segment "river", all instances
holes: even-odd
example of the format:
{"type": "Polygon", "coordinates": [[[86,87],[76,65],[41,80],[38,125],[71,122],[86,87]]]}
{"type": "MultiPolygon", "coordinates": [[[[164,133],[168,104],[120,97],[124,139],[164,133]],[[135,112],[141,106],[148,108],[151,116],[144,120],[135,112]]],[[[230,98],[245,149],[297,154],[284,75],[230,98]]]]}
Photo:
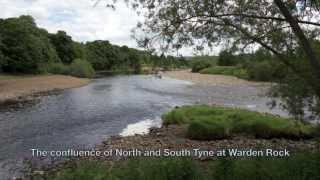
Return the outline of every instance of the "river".
{"type": "Polygon", "coordinates": [[[111,135],[128,135],[145,132],[149,127],[161,125],[161,114],[177,106],[199,103],[212,103],[229,106],[241,107],[259,111],[270,112],[278,114],[285,115],[285,113],[278,109],[270,111],[266,105],[268,99],[259,95],[259,89],[255,87],[240,86],[235,88],[219,87],[202,87],[194,85],[190,82],[166,78],[158,79],[152,76],[142,75],[135,75],[133,76],[116,76],[94,79],[89,85],[79,88],[69,89],[53,95],[44,96],[36,103],[30,103],[17,107],[0,109],[0,180],[5,179],[14,175],[18,175],[24,165],[23,160],[31,157],[31,149],[52,150],[64,150],[69,148],[78,149],[90,148],[100,143],[111,135]]]}

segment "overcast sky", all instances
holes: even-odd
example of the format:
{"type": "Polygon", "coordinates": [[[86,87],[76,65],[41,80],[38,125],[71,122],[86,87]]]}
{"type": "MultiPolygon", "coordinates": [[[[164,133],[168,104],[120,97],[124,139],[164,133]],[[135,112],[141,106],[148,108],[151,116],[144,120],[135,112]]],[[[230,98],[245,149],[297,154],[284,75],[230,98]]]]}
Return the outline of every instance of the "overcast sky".
{"type": "MultiPolygon", "coordinates": [[[[142,20],[133,10],[129,8],[123,3],[117,3],[117,8],[114,10],[105,7],[105,3],[102,2],[95,7],[96,0],[0,0],[0,18],[16,17],[22,15],[32,15],[35,19],[39,27],[46,28],[49,32],[53,33],[59,30],[63,30],[73,37],[74,40],[82,42],[96,40],[109,40],[111,43],[119,45],[126,45],[130,47],[137,47],[136,42],[131,37],[131,29],[135,27],[139,19],[142,20]]],[[[190,49],[185,49],[180,51],[183,55],[190,55],[192,54],[190,49]]]]}
{"type": "Polygon", "coordinates": [[[125,4],[118,3],[116,11],[105,7],[104,3],[100,3],[99,5],[94,7],[95,1],[93,0],[0,0],[0,8],[1,6],[0,17],[3,18],[14,17],[25,14],[32,15],[36,20],[38,26],[45,28],[50,32],[55,32],[58,30],[64,30],[73,37],[76,41],[88,41],[100,39],[107,40],[115,44],[122,45],[128,45],[132,47],[136,46],[135,41],[130,38],[130,31],[136,24],[139,18],[134,11],[127,8],[125,4]]]}

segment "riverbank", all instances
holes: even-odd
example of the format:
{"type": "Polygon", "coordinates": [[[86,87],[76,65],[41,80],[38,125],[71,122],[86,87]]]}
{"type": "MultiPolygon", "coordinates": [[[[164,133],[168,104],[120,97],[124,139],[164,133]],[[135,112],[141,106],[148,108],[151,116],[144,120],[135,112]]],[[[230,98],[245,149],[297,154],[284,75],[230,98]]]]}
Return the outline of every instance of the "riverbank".
{"type": "Polygon", "coordinates": [[[90,81],[89,79],[79,78],[69,76],[59,75],[52,75],[30,76],[8,76],[4,75],[4,76],[0,75],[0,104],[9,104],[23,101],[32,100],[32,98],[35,94],[44,93],[52,91],[60,90],[78,87],[83,86],[89,83],[90,81]]]}
{"type": "MultiPolygon", "coordinates": [[[[152,79],[139,76],[126,76],[122,77],[116,76],[116,79],[109,78],[95,81],[85,88],[79,88],[84,92],[75,94],[67,93],[73,100],[78,99],[82,100],[82,94],[88,96],[79,103],[73,103],[68,104],[68,95],[62,97],[63,101],[59,101],[51,104],[55,105],[60,104],[59,108],[53,107],[58,111],[39,111],[43,114],[54,114],[61,113],[69,115],[62,121],[56,121],[57,118],[51,116],[48,119],[53,121],[38,128],[47,133],[46,127],[49,127],[50,133],[55,132],[55,128],[50,125],[53,124],[58,127],[67,127],[62,131],[58,131],[59,137],[50,136],[49,143],[67,144],[64,137],[75,137],[75,134],[82,137],[81,143],[92,143],[92,133],[96,136],[120,134],[113,122],[124,122],[120,128],[123,129],[127,124],[136,123],[131,121],[139,111],[137,103],[145,100],[148,102],[139,104],[142,114],[150,114],[156,112],[166,113],[162,110],[157,105],[152,111],[153,106],[150,106],[150,101],[154,104],[164,103],[167,108],[168,101],[165,95],[169,92],[177,93],[180,90],[186,91],[189,86],[185,85],[178,86],[168,92],[168,85],[177,85],[179,81],[167,84],[166,81],[171,81],[169,78],[164,80],[152,79]],[[105,106],[106,103],[98,104],[94,107],[95,111],[90,110],[87,102],[105,102],[111,93],[113,100],[117,102],[115,106],[105,106]],[[80,129],[68,123],[76,120],[77,124],[94,125],[91,129],[80,129]],[[116,117],[111,109],[118,109],[118,104],[122,104],[121,112],[116,117]],[[165,89],[166,94],[158,95],[158,91],[153,90],[165,89]],[[79,135],[72,131],[72,136],[70,136],[70,129],[79,129],[79,135]],[[148,92],[155,92],[156,96],[150,96],[144,89],[150,90],[148,92]],[[134,110],[126,111],[125,105],[133,105],[128,107],[134,110]],[[121,95],[121,99],[116,99],[118,94],[121,95]],[[125,91],[127,98],[122,98],[125,91]],[[86,112],[85,117],[79,112],[86,112]],[[98,113],[101,118],[96,118],[98,113]],[[91,96],[96,97],[91,100],[91,96]],[[105,121],[105,125],[100,123],[105,121]],[[165,99],[156,99],[160,97],[165,99]],[[99,96],[95,95],[99,92],[99,96]],[[76,108],[72,107],[76,104],[76,108]],[[110,109],[110,112],[105,110],[110,109]],[[110,85],[113,81],[115,83],[110,85]],[[136,91],[142,89],[143,91],[136,91]],[[80,111],[73,111],[75,109],[80,111]]],[[[297,140],[293,140],[277,138],[271,139],[257,139],[253,137],[240,136],[219,140],[202,141],[192,140],[185,136],[189,128],[184,125],[179,126],[175,125],[170,125],[167,127],[162,127],[158,129],[152,129],[148,135],[136,135],[128,137],[115,136],[104,140],[107,136],[97,143],[105,141],[93,150],[104,151],[119,149],[128,150],[136,149],[145,150],[152,150],[167,149],[179,151],[185,149],[195,149],[200,148],[204,150],[236,149],[245,149],[249,148],[256,149],[269,149],[280,150],[287,149],[294,155],[299,152],[318,151],[319,145],[316,140],[311,139],[297,140]]],[[[89,177],[86,175],[93,175],[100,176],[96,171],[96,167],[92,168],[87,171],[83,171],[71,163],[81,163],[84,159],[84,164],[91,163],[86,160],[103,162],[109,164],[116,164],[120,161],[127,162],[128,157],[115,156],[103,157],[88,157],[77,159],[56,165],[57,166],[44,165],[39,168],[35,168],[27,169],[33,174],[43,174],[55,172],[62,173],[62,171],[67,170],[67,174],[83,172],[84,177],[89,177]]],[[[176,94],[169,94],[174,103],[172,107],[179,106],[179,102],[180,96],[173,96],[176,94]]],[[[209,89],[208,92],[218,92],[217,97],[221,97],[229,87],[227,87],[219,91],[209,89]]],[[[210,163],[216,156],[214,157],[204,157],[199,159],[199,162],[210,163]]],[[[43,116],[37,118],[38,110],[31,117],[39,122],[43,122],[43,116]]],[[[35,123],[32,127],[32,133],[37,126],[42,123],[35,123]]],[[[235,86],[231,86],[239,92],[251,92],[249,91],[241,91],[235,86]]],[[[193,91],[197,95],[203,91],[193,91]]],[[[43,110],[50,109],[50,106],[46,106],[43,110]]],[[[138,120],[144,119],[143,116],[139,116],[138,120]]],[[[248,97],[252,98],[252,94],[248,93],[248,97]]],[[[27,129],[25,127],[13,129],[27,129]]],[[[57,150],[60,150],[59,146],[55,146],[57,150]]],[[[77,145],[70,148],[77,149],[77,145]]],[[[203,96],[207,99],[207,93],[203,96]]],[[[155,117],[160,115],[155,113],[155,117]]],[[[23,115],[22,119],[27,119],[23,115]]],[[[104,168],[102,172],[107,172],[104,168]]],[[[93,179],[95,178],[83,178],[86,179],[93,179]]],[[[9,132],[12,134],[12,128],[9,132]]],[[[42,134],[40,138],[45,137],[42,134]]],[[[169,169],[166,166],[162,168],[169,169]]],[[[76,177],[72,179],[81,179],[76,177]]],[[[243,102],[246,98],[240,101],[243,102]]],[[[34,141],[39,143],[39,140],[34,141]]],[[[54,148],[48,148],[49,150],[54,148]]],[[[206,115],[206,113],[201,114],[206,115]]]]}
{"type": "MultiPolygon", "coordinates": [[[[294,158],[302,153],[306,154],[319,152],[319,143],[314,140],[302,140],[298,141],[283,139],[258,139],[241,136],[235,137],[231,139],[204,141],[191,140],[185,137],[187,126],[174,125],[170,125],[166,127],[156,128],[152,128],[148,134],[144,135],[137,135],[124,137],[118,136],[111,137],[95,148],[95,152],[112,152],[112,156],[94,156],[74,159],[63,163],[59,163],[53,166],[41,167],[40,169],[32,168],[34,171],[24,178],[24,180],[29,180],[30,177],[41,179],[60,179],[55,177],[61,177],[60,175],[65,173],[67,177],[77,177],[84,176],[81,178],[90,177],[100,177],[101,173],[110,172],[105,168],[97,168],[93,166],[83,171],[78,166],[82,164],[89,164],[93,162],[101,163],[105,165],[111,165],[112,168],[125,169],[126,164],[133,159],[141,160],[142,164],[146,163],[142,160],[149,160],[153,162],[149,165],[153,166],[155,162],[163,160],[160,157],[174,158],[178,161],[191,158],[195,163],[200,162],[202,166],[206,167],[213,163],[224,159],[223,154],[220,158],[216,153],[224,150],[227,152],[236,150],[240,152],[247,150],[249,154],[244,154],[234,158],[230,163],[236,162],[236,160],[250,160],[255,161],[257,157],[253,154],[251,157],[250,153],[255,152],[267,152],[268,149],[274,153],[287,151],[290,155],[269,157],[270,161],[275,160],[279,160],[290,157],[294,158]],[[202,152],[212,152],[214,155],[202,154],[193,154],[189,155],[188,152],[193,152],[197,149],[202,152]],[[160,152],[158,157],[157,154],[148,156],[139,155],[139,152],[160,152]],[[156,161],[152,159],[157,157],[156,161]],[[96,172],[100,169],[102,172],[96,172]]],[[[162,168],[171,168],[164,163],[162,168]]],[[[273,162],[273,165],[282,165],[278,162],[273,162]]],[[[268,160],[264,154],[260,157],[268,160]]],[[[244,173],[250,173],[249,169],[244,173]]],[[[262,163],[260,161],[255,163],[262,163]]],[[[180,176],[182,174],[176,174],[180,176]]]]}
{"type": "MultiPolygon", "coordinates": [[[[30,172],[29,177],[41,179],[93,179],[97,177],[109,177],[111,171],[118,171],[126,168],[131,171],[135,171],[135,168],[139,169],[143,166],[152,167],[156,166],[155,171],[159,171],[159,168],[171,169],[168,163],[174,161],[183,164],[186,159],[193,164],[199,164],[194,167],[200,168],[204,166],[208,167],[214,163],[223,162],[231,158],[228,165],[227,169],[238,163],[245,165],[252,164],[261,167],[265,166],[265,168],[257,169],[256,173],[262,173],[266,171],[270,162],[272,162],[272,166],[283,166],[283,163],[293,164],[295,168],[300,169],[300,163],[308,161],[308,169],[318,166],[311,161],[318,158],[320,150],[318,135],[315,134],[309,137],[304,136],[303,133],[316,127],[314,126],[300,123],[291,121],[291,119],[280,118],[270,115],[252,112],[251,116],[245,111],[230,108],[226,109],[228,112],[218,112],[222,109],[214,106],[190,106],[186,107],[177,108],[163,116],[163,126],[159,128],[151,128],[149,133],[144,135],[122,136],[112,136],[91,150],[81,150],[83,155],[85,151],[90,152],[88,155],[78,156],[72,156],[76,158],[62,163],[52,164],[39,169],[35,168],[30,172]],[[238,133],[224,138],[215,138],[215,134],[211,134],[213,138],[206,138],[206,140],[201,140],[188,136],[192,123],[188,124],[185,120],[198,122],[205,121],[207,124],[218,116],[229,112],[233,114],[219,121],[229,122],[230,118],[239,121],[243,121],[242,125],[235,124],[238,133]],[[271,136],[263,138],[252,134],[250,130],[250,121],[260,122],[261,132],[280,136],[271,136]],[[292,139],[288,135],[292,133],[300,136],[292,139]],[[286,130],[280,128],[286,125],[289,134],[283,133],[286,130]],[[178,112],[179,109],[192,108],[184,112],[178,112]],[[141,162],[132,166],[126,166],[133,162],[141,162]],[[275,127],[271,127],[270,121],[278,125],[275,127]],[[204,111],[200,113],[199,108],[204,111]],[[197,117],[191,116],[198,114],[197,117]],[[297,133],[294,131],[302,131],[297,133]],[[157,164],[160,161],[164,162],[157,164]]],[[[166,175],[173,173],[179,177],[187,171],[174,169],[161,173],[167,173],[166,175]]],[[[287,167],[279,172],[285,174],[290,171],[288,165],[284,165],[287,167]]],[[[134,172],[129,172],[120,179],[125,179],[134,174],[134,172]]],[[[209,130],[219,132],[222,126],[216,123],[216,130],[209,130]]],[[[77,150],[69,150],[61,153],[74,154],[77,150]]],[[[252,173],[252,169],[248,169],[243,172],[247,174],[252,173]]],[[[228,127],[222,131],[237,131],[228,127]]],[[[215,168],[224,168],[224,164],[218,164],[215,168]]],[[[270,174],[270,177],[276,176],[277,171],[270,174]]],[[[198,126],[198,133],[203,130],[198,126]]],[[[233,176],[236,176],[236,172],[231,172],[233,176]]],[[[142,178],[146,175],[142,173],[142,178]]],[[[258,128],[257,124],[253,126],[258,128]]],[[[302,175],[308,172],[303,172],[302,175]]]]}
{"type": "Polygon", "coordinates": [[[202,85],[209,86],[207,85],[214,86],[267,86],[271,84],[269,83],[255,82],[237,78],[237,77],[222,75],[212,75],[196,73],[193,73],[189,70],[183,70],[179,71],[168,71],[163,74],[164,76],[176,79],[190,81],[197,84],[202,85]]]}

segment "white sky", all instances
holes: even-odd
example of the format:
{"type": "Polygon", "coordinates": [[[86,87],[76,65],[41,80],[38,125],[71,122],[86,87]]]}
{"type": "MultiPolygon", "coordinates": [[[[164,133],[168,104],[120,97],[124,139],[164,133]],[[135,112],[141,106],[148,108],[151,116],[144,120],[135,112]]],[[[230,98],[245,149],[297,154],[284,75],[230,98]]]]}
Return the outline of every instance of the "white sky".
{"type": "MultiPolygon", "coordinates": [[[[117,3],[116,11],[106,7],[103,0],[99,5],[94,7],[96,0],[0,0],[0,18],[16,17],[22,15],[30,15],[34,17],[38,26],[47,29],[49,32],[54,33],[58,30],[63,30],[73,37],[74,40],[82,42],[96,40],[108,40],[113,44],[122,45],[126,45],[133,48],[137,47],[136,41],[131,38],[131,29],[135,27],[138,21],[143,19],[137,15],[134,11],[126,6],[125,3],[117,3]]],[[[192,55],[192,49],[183,49],[179,52],[187,56],[192,55]]]]}

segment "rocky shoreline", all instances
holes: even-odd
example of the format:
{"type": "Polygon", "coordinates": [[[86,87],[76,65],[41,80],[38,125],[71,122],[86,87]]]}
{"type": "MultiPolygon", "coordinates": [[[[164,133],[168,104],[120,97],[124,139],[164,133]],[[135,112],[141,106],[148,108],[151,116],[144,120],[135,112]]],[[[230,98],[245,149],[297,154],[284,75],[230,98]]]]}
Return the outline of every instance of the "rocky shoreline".
{"type": "Polygon", "coordinates": [[[181,125],[170,125],[166,127],[156,128],[150,129],[150,133],[143,135],[137,135],[125,137],[116,136],[112,137],[107,140],[101,145],[96,148],[103,151],[111,149],[131,149],[148,150],[169,149],[173,150],[190,149],[196,149],[211,150],[216,151],[222,149],[228,149],[232,148],[243,149],[262,149],[266,148],[277,149],[285,149],[289,150],[293,152],[310,151],[320,151],[320,145],[317,141],[312,139],[306,140],[299,140],[277,139],[257,139],[253,137],[243,136],[236,136],[229,139],[217,140],[205,141],[201,141],[188,139],[185,135],[187,130],[187,126],[181,125]]]}
{"type": "MultiPolygon", "coordinates": [[[[320,145],[318,141],[313,139],[305,140],[272,139],[255,139],[254,137],[240,136],[233,137],[229,139],[206,141],[200,141],[188,139],[185,135],[187,128],[186,126],[174,125],[169,125],[171,126],[156,128],[151,128],[149,134],[140,135],[136,134],[136,135],[124,137],[118,136],[113,136],[94,148],[95,151],[101,151],[101,152],[113,150],[121,150],[128,151],[133,150],[148,151],[152,151],[168,149],[177,152],[183,150],[190,150],[199,149],[205,151],[218,151],[223,149],[256,150],[272,149],[273,150],[287,150],[292,155],[301,152],[320,152],[320,145]]],[[[30,167],[28,175],[21,179],[26,180],[32,179],[34,177],[45,177],[49,174],[52,174],[68,167],[72,167],[79,162],[83,160],[102,161],[108,163],[113,163],[131,158],[130,156],[106,156],[73,158],[66,161],[54,163],[50,165],[39,168],[30,167]]],[[[205,156],[203,157],[192,157],[197,160],[204,161],[215,160],[217,156],[210,157],[205,156]]]]}

